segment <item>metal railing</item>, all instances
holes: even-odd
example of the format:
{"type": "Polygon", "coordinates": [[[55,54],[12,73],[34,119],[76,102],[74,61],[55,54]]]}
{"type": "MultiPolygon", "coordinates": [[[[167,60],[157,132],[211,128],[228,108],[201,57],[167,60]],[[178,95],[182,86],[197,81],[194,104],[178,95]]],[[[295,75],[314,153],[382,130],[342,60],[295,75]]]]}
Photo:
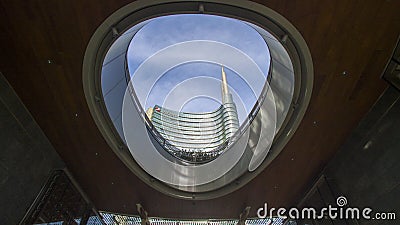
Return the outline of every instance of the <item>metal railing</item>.
{"type": "Polygon", "coordinates": [[[20,225],[37,224],[49,224],[56,225],[61,224],[66,225],[72,225],[100,224],[98,225],[104,224],[99,214],[95,210],[93,206],[88,202],[64,170],[54,170],[37,197],[20,223],[20,225]]]}
{"type": "MultiPolygon", "coordinates": [[[[194,220],[190,220],[168,219],[164,218],[150,217],[149,219],[150,225],[237,225],[239,221],[236,219],[232,219],[222,220],[216,219],[194,220]]],[[[106,212],[100,212],[105,224],[108,225],[141,225],[142,220],[139,216],[125,215],[118,214],[106,212]]],[[[245,221],[245,225],[284,225],[285,223],[284,219],[280,218],[267,218],[263,219],[255,218],[250,218],[245,221]]]]}

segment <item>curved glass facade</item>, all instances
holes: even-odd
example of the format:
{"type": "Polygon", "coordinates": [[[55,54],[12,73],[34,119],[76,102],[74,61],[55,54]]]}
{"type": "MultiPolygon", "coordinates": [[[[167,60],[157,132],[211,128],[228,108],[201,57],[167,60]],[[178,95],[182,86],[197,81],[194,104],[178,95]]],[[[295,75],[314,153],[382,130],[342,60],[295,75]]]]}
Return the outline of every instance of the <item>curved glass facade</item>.
{"type": "Polygon", "coordinates": [[[148,109],[146,113],[156,130],[157,139],[163,147],[167,149],[172,155],[186,161],[198,163],[206,162],[215,158],[221,154],[225,149],[227,145],[227,141],[235,134],[239,127],[239,123],[237,110],[231,94],[229,90],[226,75],[222,66],[221,76],[222,80],[221,86],[222,100],[222,105],[216,110],[212,112],[200,113],[179,112],[167,109],[157,105],[148,109]]]}

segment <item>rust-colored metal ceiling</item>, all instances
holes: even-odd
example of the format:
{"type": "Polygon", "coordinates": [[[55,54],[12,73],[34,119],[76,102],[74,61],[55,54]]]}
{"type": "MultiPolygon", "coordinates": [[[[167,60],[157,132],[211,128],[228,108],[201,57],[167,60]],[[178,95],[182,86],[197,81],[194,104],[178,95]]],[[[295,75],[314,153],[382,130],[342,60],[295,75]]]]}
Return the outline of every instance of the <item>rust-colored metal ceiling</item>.
{"type": "Polygon", "coordinates": [[[279,156],[259,176],[239,190],[220,198],[204,201],[186,201],[169,197],[149,187],[128,170],[111,150],[99,132],[91,116],[85,100],[82,85],[82,62],[86,46],[92,34],[107,16],[130,1],[61,0],[57,1],[46,1],[0,0],[1,28],[0,40],[1,50],[0,70],[7,78],[77,180],[98,209],[115,212],[136,214],[135,203],[141,203],[152,216],[187,218],[236,218],[245,206],[252,206],[251,216],[255,216],[256,209],[266,202],[271,206],[289,206],[297,203],[325,165],[329,161],[352,130],[387,86],[381,75],[390,57],[400,33],[399,1],[368,1],[326,0],[322,1],[304,0],[284,0],[256,1],[271,8],[286,17],[301,33],[309,46],[313,59],[315,74],[313,94],[309,108],[297,132],[279,156]]]}

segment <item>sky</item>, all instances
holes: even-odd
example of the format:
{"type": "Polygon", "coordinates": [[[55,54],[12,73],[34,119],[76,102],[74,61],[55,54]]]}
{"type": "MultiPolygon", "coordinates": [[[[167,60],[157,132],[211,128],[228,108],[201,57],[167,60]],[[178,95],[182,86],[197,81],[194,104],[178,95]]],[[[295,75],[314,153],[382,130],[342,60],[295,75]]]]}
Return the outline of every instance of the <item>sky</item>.
{"type": "MultiPolygon", "coordinates": [[[[137,95],[144,109],[158,105],[177,111],[194,112],[208,112],[213,111],[221,105],[221,91],[220,87],[221,73],[221,66],[224,66],[231,92],[238,109],[239,122],[243,122],[253,107],[264,85],[269,67],[269,52],[266,44],[258,32],[244,22],[234,19],[218,16],[199,14],[194,15],[188,14],[186,15],[175,15],[159,17],[152,20],[139,30],[130,43],[127,56],[129,72],[136,82],[132,83],[135,89],[148,85],[146,82],[152,82],[148,95],[137,95]],[[175,46],[187,42],[195,42],[200,40],[212,42],[212,44],[205,44],[201,51],[210,54],[219,54],[224,57],[224,62],[229,62],[241,65],[240,57],[235,59],[236,55],[229,52],[216,52],[214,43],[228,45],[235,51],[239,51],[251,59],[263,75],[255,78],[256,74],[244,72],[240,74],[234,70],[232,66],[211,62],[207,60],[184,62],[176,65],[160,74],[140,73],[135,73],[146,61],[163,51],[172,50],[171,46],[175,46]],[[157,76],[152,81],[151,76],[157,76]],[[247,80],[253,80],[250,84],[247,80]]],[[[175,55],[167,54],[168,58],[160,59],[159,65],[174,58],[179,58],[181,54],[195,54],[194,50],[185,48],[180,51],[175,51],[175,55]]],[[[252,71],[245,68],[240,71],[252,71]]],[[[151,66],[157,67],[157,63],[151,66]]],[[[242,66],[250,66],[248,64],[242,66]]]]}

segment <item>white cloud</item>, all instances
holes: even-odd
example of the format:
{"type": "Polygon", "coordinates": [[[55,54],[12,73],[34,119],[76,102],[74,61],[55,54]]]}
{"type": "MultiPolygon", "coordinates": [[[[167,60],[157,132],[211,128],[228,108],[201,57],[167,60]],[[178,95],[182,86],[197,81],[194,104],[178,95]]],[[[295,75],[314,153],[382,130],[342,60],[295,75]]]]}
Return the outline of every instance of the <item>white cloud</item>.
{"type": "MultiPolygon", "coordinates": [[[[246,24],[233,19],[207,15],[178,15],[154,19],[137,33],[129,47],[128,56],[128,63],[131,72],[136,70],[139,65],[155,53],[166,47],[183,41],[202,40],[216,41],[228,44],[242,51],[255,61],[265,75],[268,73],[269,61],[269,53],[265,42],[257,32],[246,24]]],[[[199,50],[194,47],[168,54],[153,63],[151,70],[147,71],[144,76],[135,77],[135,90],[139,93],[147,93],[145,87],[154,86],[148,97],[143,95],[138,96],[142,103],[147,99],[146,107],[161,104],[167,95],[172,109],[180,109],[191,96],[198,95],[212,96],[220,100],[220,87],[217,82],[192,84],[189,81],[182,86],[182,82],[196,76],[207,76],[219,79],[220,74],[213,65],[208,67],[203,64],[196,65],[194,61],[191,66],[182,65],[169,71],[158,70],[170,62],[176,62],[188,58],[192,54],[199,54],[199,50]],[[168,92],[175,87],[173,92],[168,96],[168,92]],[[158,81],[158,77],[166,72],[158,81]]],[[[240,65],[241,69],[233,72],[226,69],[229,76],[228,80],[241,118],[247,116],[246,110],[251,110],[265,82],[257,78],[254,66],[243,63],[243,59],[239,55],[216,52],[210,44],[209,49],[200,49],[206,54],[214,54],[210,56],[205,55],[203,58],[219,55],[224,55],[231,65],[240,65]],[[254,94],[245,81],[256,90],[254,94]],[[241,79],[235,72],[240,73],[241,79]],[[239,105],[243,105],[242,109],[239,105]]],[[[207,104],[206,98],[198,103],[207,104]]],[[[199,108],[207,108],[206,105],[199,105],[199,108]]]]}

